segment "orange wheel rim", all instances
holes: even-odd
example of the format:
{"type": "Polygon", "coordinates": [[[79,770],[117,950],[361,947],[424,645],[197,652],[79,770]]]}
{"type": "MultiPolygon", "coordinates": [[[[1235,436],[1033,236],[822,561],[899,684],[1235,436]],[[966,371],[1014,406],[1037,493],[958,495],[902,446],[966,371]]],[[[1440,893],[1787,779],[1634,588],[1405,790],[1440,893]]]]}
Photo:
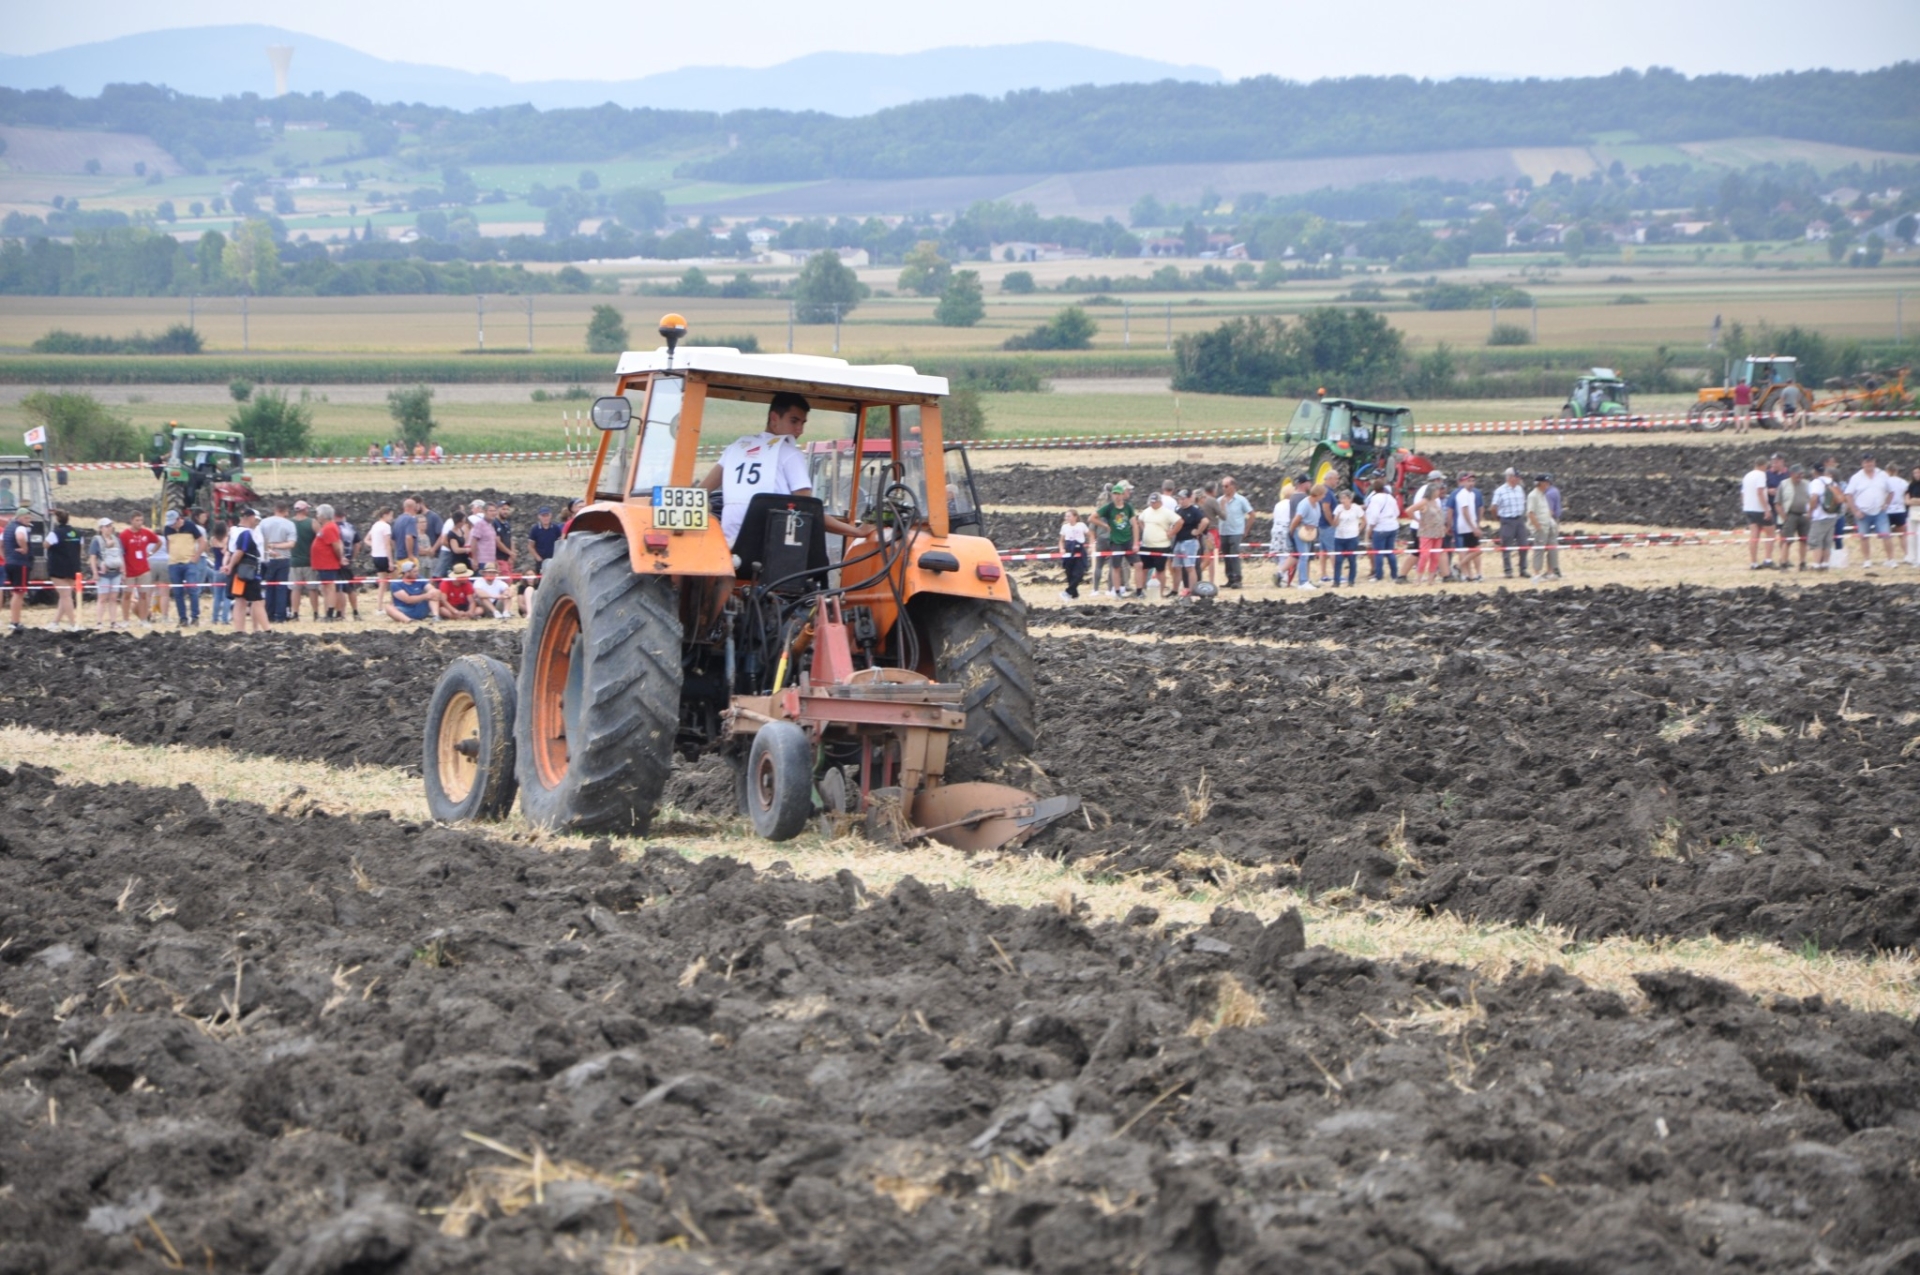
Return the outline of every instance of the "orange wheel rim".
{"type": "Polygon", "coordinates": [[[466,800],[478,778],[479,713],[475,699],[464,690],[450,697],[441,717],[436,756],[440,786],[449,801],[457,804],[466,800]]]}
{"type": "Polygon", "coordinates": [[[578,609],[570,598],[560,598],[552,610],[542,631],[533,681],[532,742],[535,764],[544,787],[556,788],[565,780],[570,758],[568,724],[575,716],[568,708],[577,709],[582,669],[577,669],[574,656],[581,629],[578,609]]]}

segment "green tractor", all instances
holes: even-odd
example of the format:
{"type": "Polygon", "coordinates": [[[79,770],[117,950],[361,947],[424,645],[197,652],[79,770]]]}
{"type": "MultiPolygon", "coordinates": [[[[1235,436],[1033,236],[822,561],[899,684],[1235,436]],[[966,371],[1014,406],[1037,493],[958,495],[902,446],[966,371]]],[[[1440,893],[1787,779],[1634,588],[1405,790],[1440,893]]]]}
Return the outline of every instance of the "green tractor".
{"type": "Polygon", "coordinates": [[[37,456],[0,456],[0,525],[8,523],[16,512],[25,511],[30,519],[30,542],[32,555],[29,600],[37,602],[49,599],[52,593],[41,588],[46,577],[45,539],[52,508],[48,466],[37,456]]]}
{"type": "Polygon", "coordinates": [[[1350,488],[1362,493],[1375,477],[1386,477],[1389,488],[1404,504],[1407,493],[1434,468],[1431,460],[1416,454],[1412,412],[1409,407],[1338,398],[1320,397],[1301,402],[1284,432],[1279,458],[1283,481],[1303,472],[1332,490],[1350,488]]]}
{"type": "Polygon", "coordinates": [[[245,436],[236,432],[190,428],[174,425],[168,433],[156,433],[152,439],[156,457],[151,466],[162,484],[153,509],[153,526],[163,526],[166,512],[199,507],[208,509],[214,517],[231,517],[235,510],[259,499],[245,472],[245,436]]]}
{"type": "Polygon", "coordinates": [[[1631,386],[1612,369],[1596,367],[1577,379],[1574,389],[1559,411],[1562,419],[1622,419],[1631,417],[1630,398],[1631,386]]]}

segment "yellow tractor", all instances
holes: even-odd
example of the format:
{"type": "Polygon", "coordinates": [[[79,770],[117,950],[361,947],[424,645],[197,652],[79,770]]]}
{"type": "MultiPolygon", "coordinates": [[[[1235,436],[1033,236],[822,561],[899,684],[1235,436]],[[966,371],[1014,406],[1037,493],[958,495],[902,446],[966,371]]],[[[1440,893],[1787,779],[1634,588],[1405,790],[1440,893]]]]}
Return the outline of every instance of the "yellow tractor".
{"type": "Polygon", "coordinates": [[[734,766],[741,807],[761,836],[783,841],[823,812],[864,818],[870,834],[901,842],[930,837],[967,850],[1017,843],[1079,806],[1074,796],[1043,797],[994,781],[1016,768],[1035,746],[1035,682],[1025,609],[990,540],[956,531],[956,511],[974,507],[964,456],[942,450],[941,409],[948,382],[903,366],[857,366],[838,359],[680,346],[686,323],[671,314],[662,321],[663,347],[620,357],[614,395],[596,401],[591,415],[602,433],[585,495],[535,593],[518,676],[485,657],[465,656],[447,669],[429,707],[423,758],[430,809],[442,821],[503,816],[517,796],[529,823],[559,830],[644,832],[658,804],[674,758],[721,754],[734,766]],[[736,457],[758,457],[777,395],[804,397],[807,427],[844,439],[853,456],[885,451],[881,466],[851,466],[847,483],[830,492],[761,490],[729,519],[701,449],[742,438],[736,457]],[[829,521],[848,531],[838,560],[826,551],[829,521]]]}
{"type": "Polygon", "coordinates": [[[1736,413],[1735,385],[1745,382],[1751,393],[1750,413],[1753,424],[1778,425],[1783,423],[1782,397],[1789,386],[1798,388],[1802,411],[1811,408],[1813,396],[1798,384],[1798,359],[1792,356],[1759,356],[1749,355],[1726,386],[1700,388],[1696,402],[1689,410],[1689,424],[1694,429],[1709,432],[1717,431],[1734,422],[1736,413]]]}

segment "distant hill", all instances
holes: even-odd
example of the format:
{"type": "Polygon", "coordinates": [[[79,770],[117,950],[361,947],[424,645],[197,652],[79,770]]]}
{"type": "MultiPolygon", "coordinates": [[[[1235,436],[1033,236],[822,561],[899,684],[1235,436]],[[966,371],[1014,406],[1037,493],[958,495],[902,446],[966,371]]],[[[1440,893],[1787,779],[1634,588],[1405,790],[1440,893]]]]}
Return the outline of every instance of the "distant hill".
{"type": "Polygon", "coordinates": [[[335,42],[267,25],[227,25],[154,31],[23,57],[0,56],[0,86],[22,89],[62,88],[78,97],[92,97],[112,83],[164,85],[184,94],[215,98],[251,92],[268,97],[275,89],[266,46],[287,44],[294,49],[289,88],[304,93],[358,93],[381,102],[415,102],[464,110],[529,103],[542,109],[615,105],[705,111],[776,109],[854,116],[918,100],[974,94],[994,97],[1020,90],[1164,80],[1217,82],[1221,75],[1211,68],[1177,65],[1066,43],[1031,43],[986,47],[948,47],[907,54],[816,53],[768,68],[690,67],[631,80],[515,82],[501,76],[379,58],[335,42]]]}

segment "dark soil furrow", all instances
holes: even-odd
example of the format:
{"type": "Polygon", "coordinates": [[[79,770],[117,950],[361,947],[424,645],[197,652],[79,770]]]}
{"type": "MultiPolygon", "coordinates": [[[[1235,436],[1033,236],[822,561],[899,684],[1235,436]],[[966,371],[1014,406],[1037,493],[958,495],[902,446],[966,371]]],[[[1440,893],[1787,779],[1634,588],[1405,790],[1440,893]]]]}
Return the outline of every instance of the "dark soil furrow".
{"type": "Polygon", "coordinates": [[[1920,1037],[1909,1022],[1787,997],[1760,1004],[1724,984],[1677,972],[1641,975],[1646,1011],[1554,971],[1495,984],[1443,963],[1371,962],[1314,946],[1291,915],[1269,925],[1223,908],[1206,927],[1177,933],[1002,906],[906,881],[874,900],[851,874],[812,883],[656,848],[636,865],[603,850],[548,853],[461,830],[206,803],[193,788],[61,787],[25,766],[0,775],[0,1113],[0,1267],[21,1272],[150,1272],[158,1266],[285,1272],[976,1271],[1346,1272],[1905,1269],[1920,1242],[1920,1037]],[[543,1181],[474,1138],[544,1158],[543,1181]],[[471,1181],[511,1195],[510,1208],[459,1195],[471,1181]]]}

